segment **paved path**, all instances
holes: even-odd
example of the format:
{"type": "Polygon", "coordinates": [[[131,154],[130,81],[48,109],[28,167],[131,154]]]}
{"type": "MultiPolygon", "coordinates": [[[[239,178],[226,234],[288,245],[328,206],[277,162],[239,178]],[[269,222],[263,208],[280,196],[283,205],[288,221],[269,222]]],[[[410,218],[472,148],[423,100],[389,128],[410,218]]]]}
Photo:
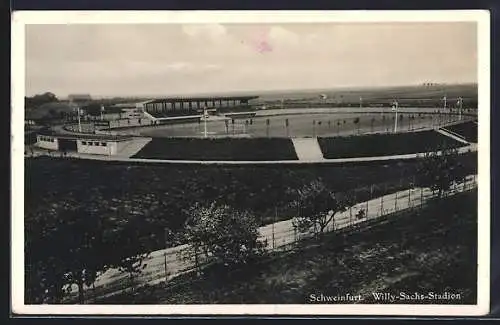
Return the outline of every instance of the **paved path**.
{"type": "Polygon", "coordinates": [[[292,138],[292,140],[297,156],[300,161],[317,161],[324,160],[323,154],[316,138],[292,138]]]}
{"type": "MultiPolygon", "coordinates": [[[[393,193],[356,204],[348,210],[335,216],[332,222],[327,225],[326,231],[333,231],[341,229],[399,211],[418,206],[435,196],[429,188],[414,188],[393,193]],[[366,218],[359,219],[355,216],[362,209],[366,212],[366,218]]],[[[181,257],[188,247],[188,244],[152,252],[145,262],[147,265],[136,281],[137,286],[147,284],[151,285],[158,284],[192,270],[195,262],[181,257]]],[[[291,215],[289,219],[264,226],[259,228],[260,240],[266,242],[269,250],[285,249],[288,245],[293,244],[298,238],[310,237],[311,233],[297,233],[294,229],[291,215]]],[[[85,294],[87,301],[91,302],[94,297],[108,297],[119,293],[130,288],[128,275],[112,268],[99,276],[94,287],[87,287],[85,294]]],[[[453,185],[451,195],[476,187],[476,175],[468,175],[465,183],[461,182],[453,185]]],[[[74,287],[74,295],[68,298],[74,301],[78,290],[74,287]]]]}
{"type": "Polygon", "coordinates": [[[439,129],[436,131],[443,135],[451,138],[457,141],[465,144],[469,144],[469,142],[464,139],[465,138],[460,137],[455,133],[445,129],[439,129]]]}
{"type": "MultiPolygon", "coordinates": [[[[340,113],[344,114],[349,113],[349,114],[356,113],[362,114],[371,113],[381,113],[394,114],[392,107],[388,106],[386,107],[364,107],[360,108],[356,107],[325,107],[291,108],[259,110],[257,112],[257,116],[264,116],[290,114],[300,114],[323,113],[340,113]]],[[[419,114],[417,113],[428,114],[438,113],[442,108],[424,107],[399,107],[397,112],[406,114],[410,113],[419,114]]],[[[477,116],[477,114],[471,113],[463,113],[462,116],[477,116]]],[[[454,114],[458,116],[458,113],[454,114]]]]}
{"type": "MultiPolygon", "coordinates": [[[[386,161],[395,160],[404,160],[424,157],[426,153],[416,153],[396,155],[345,158],[327,159],[303,160],[283,160],[261,161],[218,161],[180,160],[151,159],[137,158],[132,158],[117,156],[96,155],[88,154],[84,154],[72,152],[68,152],[66,157],[69,157],[83,159],[107,161],[119,161],[128,162],[147,163],[158,164],[156,163],[175,164],[191,164],[206,165],[215,164],[219,165],[223,164],[228,165],[262,165],[285,164],[293,165],[296,164],[340,164],[362,162],[386,161]]],[[[477,152],[477,144],[468,144],[470,145],[458,148],[458,153],[477,152]]],[[[57,157],[61,156],[61,152],[49,152],[45,150],[34,149],[36,156],[47,155],[57,157]]]]}

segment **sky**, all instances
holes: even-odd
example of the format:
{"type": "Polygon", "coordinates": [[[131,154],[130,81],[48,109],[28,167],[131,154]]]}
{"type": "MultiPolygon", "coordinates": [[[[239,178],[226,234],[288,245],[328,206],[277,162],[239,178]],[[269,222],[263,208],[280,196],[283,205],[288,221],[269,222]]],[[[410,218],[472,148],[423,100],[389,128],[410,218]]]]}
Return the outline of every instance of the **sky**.
{"type": "Polygon", "coordinates": [[[250,91],[358,87],[377,87],[419,84],[425,82],[450,83],[477,83],[477,26],[475,22],[437,23],[389,23],[253,24],[110,24],[26,25],[26,96],[49,91],[61,97],[77,93],[87,93],[93,96],[139,96],[220,93],[250,91]]]}

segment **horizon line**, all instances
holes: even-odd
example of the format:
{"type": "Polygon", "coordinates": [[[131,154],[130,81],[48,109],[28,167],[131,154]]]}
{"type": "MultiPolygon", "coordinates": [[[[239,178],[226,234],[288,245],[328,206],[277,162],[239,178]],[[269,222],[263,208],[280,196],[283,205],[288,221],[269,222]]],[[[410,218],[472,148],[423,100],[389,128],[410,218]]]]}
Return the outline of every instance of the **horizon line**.
{"type": "MultiPolygon", "coordinates": [[[[202,95],[240,94],[266,94],[284,92],[282,93],[299,92],[332,91],[351,90],[349,91],[376,89],[415,87],[428,87],[451,86],[478,86],[478,82],[470,81],[472,82],[457,82],[453,83],[439,82],[426,82],[407,84],[372,86],[341,86],[314,88],[293,88],[249,90],[210,91],[206,92],[182,92],[158,94],[134,94],[130,95],[118,94],[94,95],[90,92],[86,92],[82,91],[78,92],[74,92],[63,95],[54,94],[59,98],[67,98],[71,95],[89,95],[93,98],[135,98],[166,97],[202,95]],[[424,85],[426,84],[431,84],[428,86],[424,85]]],[[[42,92],[34,93],[30,95],[25,94],[25,97],[31,97],[53,91],[46,90],[42,92]]]]}

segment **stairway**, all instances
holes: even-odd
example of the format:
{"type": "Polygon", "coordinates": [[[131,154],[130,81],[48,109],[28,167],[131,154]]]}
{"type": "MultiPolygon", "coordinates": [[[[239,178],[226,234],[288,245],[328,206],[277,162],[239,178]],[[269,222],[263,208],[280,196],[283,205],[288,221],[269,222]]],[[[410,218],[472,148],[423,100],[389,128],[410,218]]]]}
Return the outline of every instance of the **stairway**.
{"type": "Polygon", "coordinates": [[[153,139],[151,138],[139,138],[139,137],[128,141],[127,145],[124,146],[117,154],[117,156],[124,157],[131,157],[135,155],[138,152],[147,144],[153,139]]]}
{"type": "Polygon", "coordinates": [[[319,161],[324,159],[322,152],[318,143],[317,138],[293,138],[292,140],[298,159],[302,161],[319,161]]]}

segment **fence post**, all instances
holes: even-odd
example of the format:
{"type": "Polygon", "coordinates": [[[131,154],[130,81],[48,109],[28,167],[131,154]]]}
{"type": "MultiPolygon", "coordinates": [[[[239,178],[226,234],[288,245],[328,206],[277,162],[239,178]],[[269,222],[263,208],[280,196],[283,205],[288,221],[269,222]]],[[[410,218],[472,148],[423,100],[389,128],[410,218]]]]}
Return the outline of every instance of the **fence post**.
{"type": "Polygon", "coordinates": [[[384,201],[383,201],[385,194],[385,192],[381,197],[381,204],[380,215],[382,218],[383,214],[383,205],[384,201]]]}
{"type": "Polygon", "coordinates": [[[366,210],[366,217],[368,220],[369,216],[369,203],[372,199],[373,195],[373,186],[375,185],[371,184],[370,189],[370,196],[368,201],[367,199],[366,210]]]}
{"type": "Polygon", "coordinates": [[[411,208],[411,185],[410,186],[410,187],[408,191],[408,208],[411,208]]]}
{"type": "Polygon", "coordinates": [[[394,210],[395,208],[394,212],[398,211],[397,210],[397,204],[398,194],[398,190],[395,195],[395,199],[394,210]]]}
{"type": "Polygon", "coordinates": [[[275,224],[277,212],[277,207],[275,207],[275,211],[274,220],[272,222],[272,247],[274,251],[275,248],[275,224]]]}
{"type": "Polygon", "coordinates": [[[350,212],[349,216],[348,227],[353,227],[352,216],[350,212]]]}
{"type": "Polygon", "coordinates": [[[295,227],[293,227],[294,235],[294,243],[297,243],[298,242],[297,237],[297,231],[295,227]]]}
{"type": "Polygon", "coordinates": [[[165,284],[167,284],[168,280],[167,262],[167,253],[165,249],[164,256],[164,268],[165,280],[165,284]]]}
{"type": "Polygon", "coordinates": [[[167,261],[167,257],[168,239],[168,228],[165,227],[164,230],[165,249],[164,256],[164,260],[165,278],[165,282],[167,285],[168,278],[167,261]]]}
{"type": "Polygon", "coordinates": [[[200,275],[199,268],[198,253],[197,249],[195,249],[194,254],[195,262],[195,266],[196,274],[199,275],[200,275]]]}

